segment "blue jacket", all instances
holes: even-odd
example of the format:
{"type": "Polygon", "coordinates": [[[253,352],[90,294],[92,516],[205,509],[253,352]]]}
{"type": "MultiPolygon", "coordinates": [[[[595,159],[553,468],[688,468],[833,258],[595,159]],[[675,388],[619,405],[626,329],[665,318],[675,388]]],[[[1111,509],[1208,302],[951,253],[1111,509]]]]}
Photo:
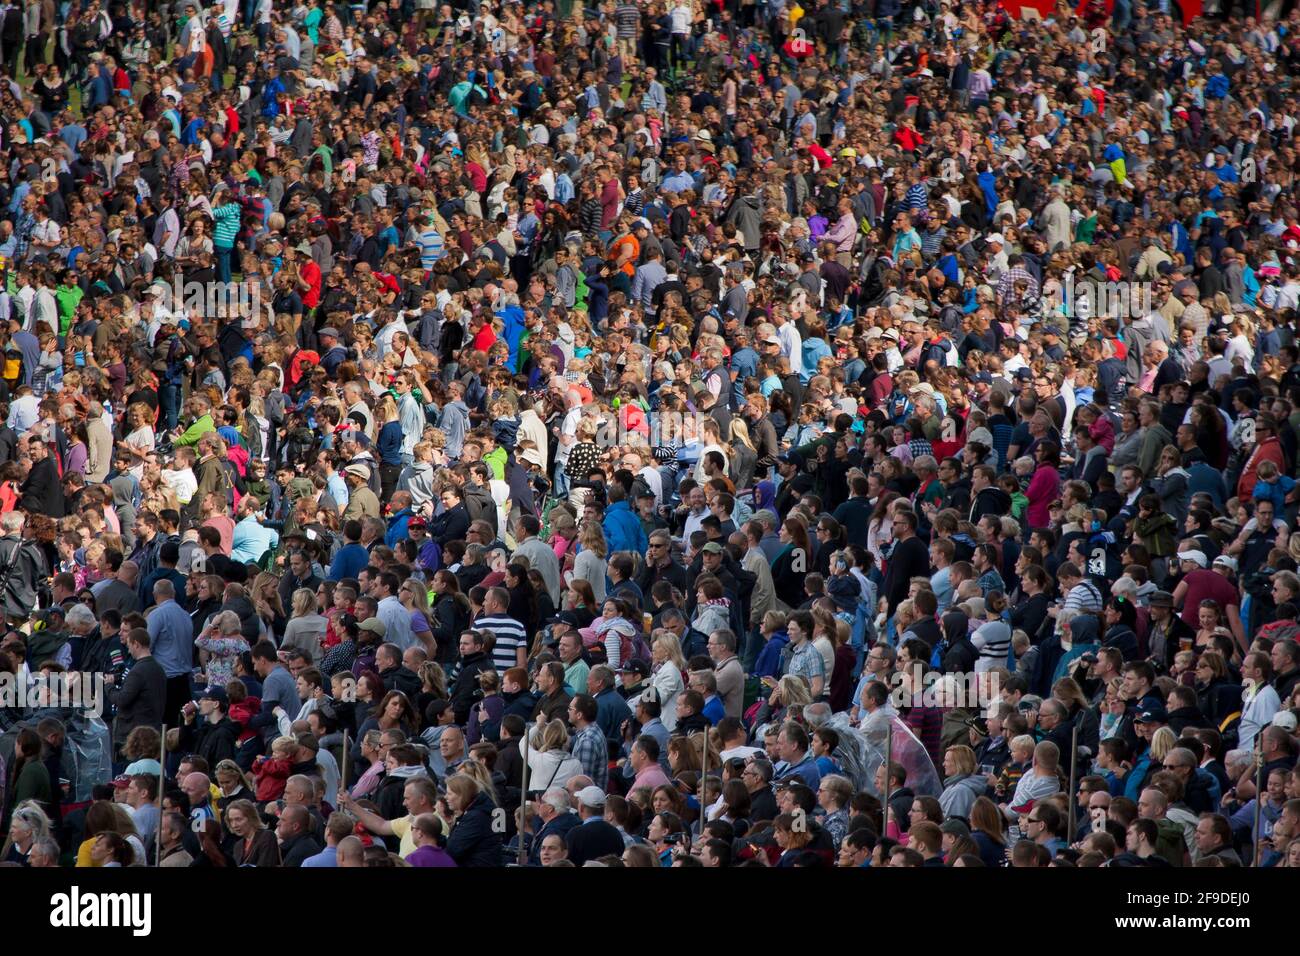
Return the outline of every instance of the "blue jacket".
{"type": "Polygon", "coordinates": [[[328,578],[333,581],[338,581],[347,578],[356,578],[369,562],[369,554],[365,548],[358,543],[352,543],[344,546],[336,555],[331,565],[328,578]]]}
{"type": "Polygon", "coordinates": [[[523,310],[518,306],[513,305],[505,307],[496,315],[502,319],[504,325],[502,336],[506,341],[509,349],[508,358],[508,367],[512,372],[516,371],[518,352],[525,326],[525,316],[523,310]]]}
{"type": "Polygon", "coordinates": [[[788,634],[784,631],[778,631],[764,645],[757,656],[753,669],[754,676],[779,678],[781,674],[781,653],[789,642],[788,634]]]}
{"type": "Polygon", "coordinates": [[[606,511],[603,522],[603,528],[611,554],[618,551],[631,551],[644,555],[647,549],[648,539],[639,518],[633,513],[627,501],[614,502],[606,511]]]}
{"type": "Polygon", "coordinates": [[[385,544],[391,548],[395,547],[397,542],[404,540],[409,537],[408,528],[409,521],[414,515],[413,510],[408,507],[390,516],[388,520],[388,529],[385,535],[385,544]]]}

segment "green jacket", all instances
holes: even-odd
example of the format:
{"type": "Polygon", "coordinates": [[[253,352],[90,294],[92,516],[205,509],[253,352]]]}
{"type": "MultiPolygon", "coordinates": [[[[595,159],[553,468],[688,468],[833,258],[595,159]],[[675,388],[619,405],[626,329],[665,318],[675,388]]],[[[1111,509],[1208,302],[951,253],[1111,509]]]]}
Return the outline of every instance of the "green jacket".
{"type": "Polygon", "coordinates": [[[188,427],[174,442],[174,446],[179,447],[194,445],[206,434],[216,431],[214,422],[210,414],[205,414],[188,427]]]}

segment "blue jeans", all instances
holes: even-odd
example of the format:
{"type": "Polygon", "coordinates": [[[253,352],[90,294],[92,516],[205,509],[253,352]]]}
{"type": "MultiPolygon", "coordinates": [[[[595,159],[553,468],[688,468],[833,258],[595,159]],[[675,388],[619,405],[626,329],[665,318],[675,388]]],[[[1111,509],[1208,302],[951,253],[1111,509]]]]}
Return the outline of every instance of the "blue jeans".
{"type": "Polygon", "coordinates": [[[159,400],[162,413],[168,430],[176,428],[178,424],[178,418],[181,395],[181,386],[172,384],[163,384],[160,389],[159,400]]]}
{"type": "Polygon", "coordinates": [[[217,265],[218,281],[229,284],[232,280],[232,271],[233,247],[219,247],[214,247],[217,258],[217,265]]]}

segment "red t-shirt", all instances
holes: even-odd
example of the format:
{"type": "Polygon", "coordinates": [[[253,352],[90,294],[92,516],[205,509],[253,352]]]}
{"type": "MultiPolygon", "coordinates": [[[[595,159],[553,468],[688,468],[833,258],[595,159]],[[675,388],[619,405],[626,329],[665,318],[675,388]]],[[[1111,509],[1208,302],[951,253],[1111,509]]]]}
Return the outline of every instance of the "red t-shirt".
{"type": "Polygon", "coordinates": [[[1184,577],[1187,588],[1181,616],[1184,621],[1195,629],[1199,627],[1198,614],[1201,601],[1213,598],[1223,609],[1229,605],[1240,606],[1240,595],[1237,589],[1227,578],[1215,571],[1206,569],[1196,569],[1184,577]]]}
{"type": "Polygon", "coordinates": [[[300,268],[301,277],[311,285],[301,296],[304,306],[308,308],[316,308],[320,303],[322,284],[321,269],[308,257],[300,268]]]}

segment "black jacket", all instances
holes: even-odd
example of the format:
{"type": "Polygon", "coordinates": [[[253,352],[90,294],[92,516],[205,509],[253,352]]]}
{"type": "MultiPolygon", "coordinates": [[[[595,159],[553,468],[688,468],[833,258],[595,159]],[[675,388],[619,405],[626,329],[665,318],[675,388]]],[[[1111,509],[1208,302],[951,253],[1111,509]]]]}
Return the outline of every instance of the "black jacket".
{"type": "Polygon", "coordinates": [[[454,686],[451,690],[451,702],[457,724],[463,725],[467,722],[470,711],[475,701],[475,691],[480,690],[478,676],[481,672],[494,669],[494,665],[486,652],[479,651],[464,658],[454,686]]]}
{"type": "Polygon", "coordinates": [[[214,768],[222,759],[234,759],[238,749],[237,738],[241,728],[228,717],[224,717],[214,725],[201,716],[197,716],[193,722],[183,723],[180,728],[180,745],[183,750],[198,754],[206,760],[209,766],[214,768]]]}
{"type": "Polygon", "coordinates": [[[120,687],[114,687],[109,696],[116,711],[114,726],[114,737],[119,746],[136,726],[158,727],[162,723],[167,681],[163,668],[151,655],[135,661],[120,687]]]}
{"type": "Polygon", "coordinates": [[[380,672],[379,675],[387,691],[400,691],[413,701],[421,689],[421,682],[419,677],[412,671],[404,666],[400,666],[380,672]]]}
{"type": "Polygon", "coordinates": [[[42,549],[33,543],[14,536],[0,537],[0,581],[3,581],[2,593],[5,614],[12,618],[26,619],[38,601],[37,587],[48,575],[48,563],[42,549]]]}
{"type": "Polygon", "coordinates": [[[976,525],[984,515],[1010,515],[1011,503],[1010,497],[1001,489],[995,486],[990,486],[983,489],[975,495],[971,506],[969,520],[976,525]]]}
{"type": "Polygon", "coordinates": [[[31,513],[39,513],[55,518],[62,518],[65,514],[65,503],[55,461],[52,455],[47,454],[43,460],[33,465],[26,479],[20,487],[21,496],[18,507],[31,513]]]}
{"type": "Polygon", "coordinates": [[[586,862],[605,855],[621,855],[624,848],[624,841],[618,830],[603,819],[596,818],[583,822],[569,830],[565,838],[569,860],[576,866],[581,866],[586,862]]]}
{"type": "Polygon", "coordinates": [[[459,867],[498,867],[501,862],[501,835],[494,826],[494,812],[496,807],[485,793],[479,793],[469,808],[457,818],[448,837],[446,850],[459,867]]]}
{"type": "Polygon", "coordinates": [[[449,663],[455,659],[460,634],[470,625],[470,610],[467,604],[463,604],[449,594],[444,593],[439,595],[432,609],[431,630],[437,645],[437,660],[441,663],[449,663]]]}
{"type": "Polygon", "coordinates": [[[315,835],[308,833],[304,833],[280,845],[282,861],[280,866],[297,868],[301,867],[304,860],[321,852],[322,846],[315,835]]]}

